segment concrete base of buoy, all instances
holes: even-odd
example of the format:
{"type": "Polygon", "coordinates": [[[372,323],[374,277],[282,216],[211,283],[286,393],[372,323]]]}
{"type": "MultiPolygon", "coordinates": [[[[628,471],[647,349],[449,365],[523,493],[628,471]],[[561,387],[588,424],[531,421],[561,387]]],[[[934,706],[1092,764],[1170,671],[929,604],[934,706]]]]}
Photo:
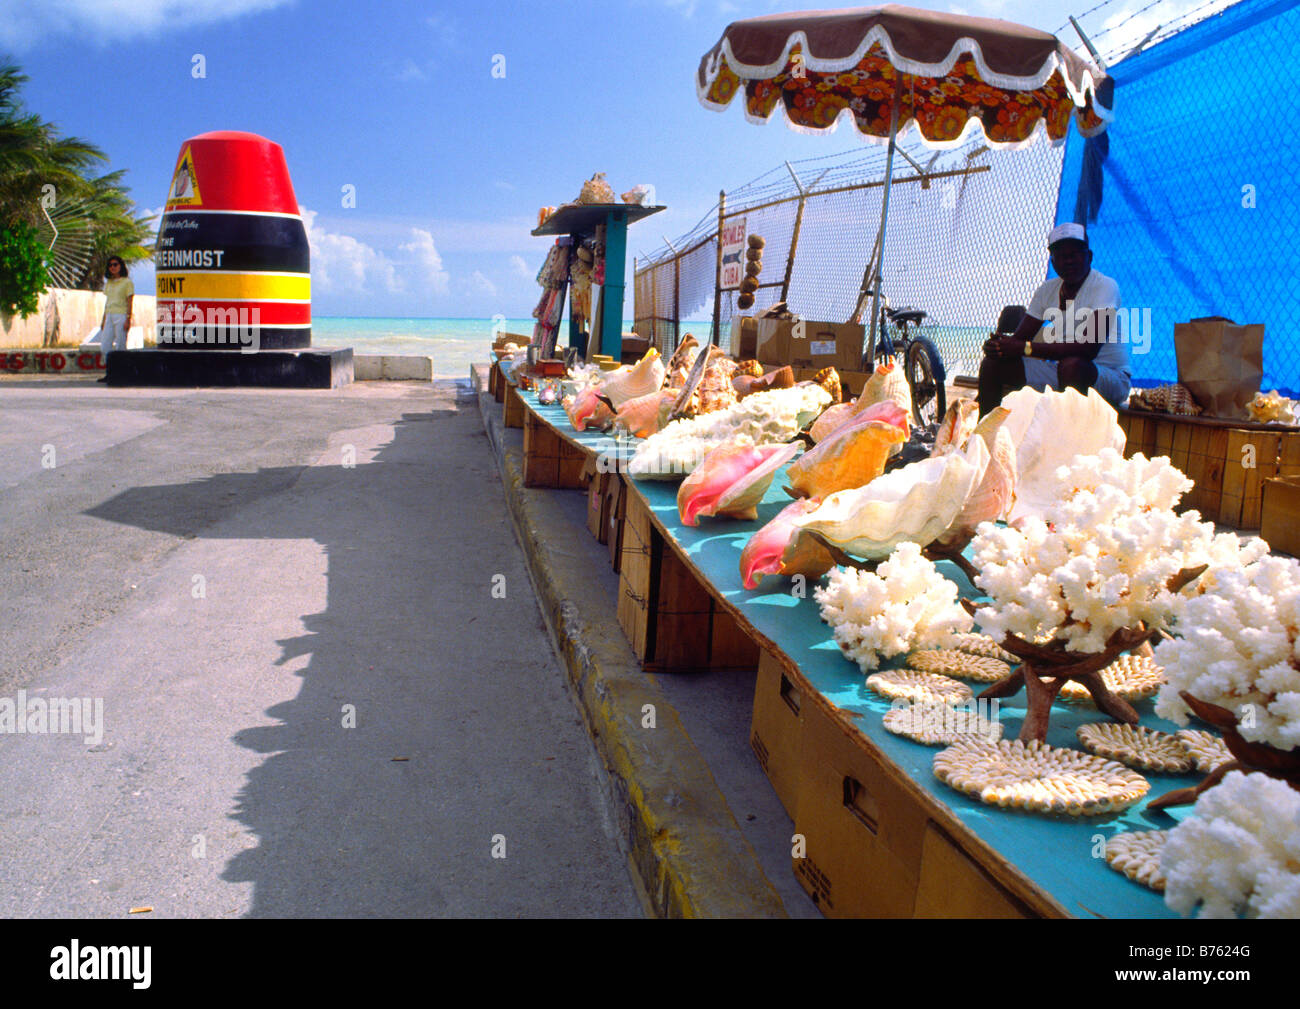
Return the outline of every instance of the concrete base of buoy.
{"type": "Polygon", "coordinates": [[[316,348],[297,350],[267,350],[251,353],[223,350],[188,350],[183,353],[167,350],[131,350],[110,352],[107,356],[106,384],[114,386],[193,387],[335,388],[351,383],[355,377],[352,348],[316,348]]]}

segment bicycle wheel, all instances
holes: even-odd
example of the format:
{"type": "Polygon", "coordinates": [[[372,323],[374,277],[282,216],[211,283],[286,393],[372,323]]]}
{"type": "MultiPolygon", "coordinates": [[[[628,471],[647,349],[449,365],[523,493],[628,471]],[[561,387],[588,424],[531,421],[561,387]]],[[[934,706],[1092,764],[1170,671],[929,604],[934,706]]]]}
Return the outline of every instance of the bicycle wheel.
{"type": "Polygon", "coordinates": [[[928,430],[935,428],[941,421],[946,410],[946,376],[941,357],[933,342],[925,337],[914,337],[909,343],[906,353],[906,377],[911,390],[914,418],[917,425],[928,430]]]}

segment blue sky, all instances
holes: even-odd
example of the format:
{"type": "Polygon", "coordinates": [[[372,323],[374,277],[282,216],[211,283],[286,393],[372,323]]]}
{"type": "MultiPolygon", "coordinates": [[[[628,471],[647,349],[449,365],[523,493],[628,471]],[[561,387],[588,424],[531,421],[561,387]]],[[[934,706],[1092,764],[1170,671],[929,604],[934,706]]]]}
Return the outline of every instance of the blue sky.
{"type": "MultiPolygon", "coordinates": [[[[549,242],[529,235],[539,207],[574,199],[584,178],[603,170],[617,193],[647,182],[669,209],[629,230],[629,258],[691,228],[715,203],[719,188],[738,186],[783,161],[844,151],[862,144],[844,129],[830,137],[795,134],[778,117],[762,128],[746,122],[738,107],[714,114],[697,103],[692,78],[698,62],[731,20],[800,6],[767,2],[740,5],[723,0],[629,0],[600,4],[432,3],[409,0],[0,0],[0,47],[31,79],[24,92],[28,106],[69,134],[93,141],[109,155],[107,170],[122,168],[140,209],[159,210],[182,141],[215,128],[249,130],[283,145],[312,244],[314,311],[317,315],[527,317],[538,297],[534,278],[549,242]],[[343,207],[344,186],[355,186],[356,208],[343,207]],[[204,58],[206,77],[193,77],[195,54],[204,58]],[[491,73],[497,56],[504,57],[504,77],[491,73]]],[[[918,5],[1016,21],[1052,32],[1093,2],[977,0],[967,4],[918,5]]],[[[1082,21],[1086,30],[1133,38],[1201,0],[1177,0],[1133,17],[1147,0],[1112,0],[1082,21]]],[[[152,290],[150,270],[136,270],[138,290],[152,290]]]]}

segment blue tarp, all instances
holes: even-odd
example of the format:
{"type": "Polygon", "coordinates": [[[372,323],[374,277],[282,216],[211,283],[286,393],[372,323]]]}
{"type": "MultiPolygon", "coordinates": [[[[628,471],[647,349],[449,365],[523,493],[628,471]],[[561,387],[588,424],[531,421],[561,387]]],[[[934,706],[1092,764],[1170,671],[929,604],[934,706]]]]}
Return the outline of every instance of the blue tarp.
{"type": "Polygon", "coordinates": [[[1300,90],[1295,87],[1295,67],[1300,64],[1300,0],[1246,0],[1113,67],[1116,118],[1099,143],[1071,134],[1066,151],[1056,220],[1088,224],[1096,269],[1118,280],[1125,309],[1151,309],[1150,351],[1133,342],[1134,384],[1148,386],[1177,380],[1173,324],[1201,316],[1220,315],[1241,323],[1266,323],[1263,388],[1300,394],[1300,166],[1294,136],[1300,121],[1300,90]]]}

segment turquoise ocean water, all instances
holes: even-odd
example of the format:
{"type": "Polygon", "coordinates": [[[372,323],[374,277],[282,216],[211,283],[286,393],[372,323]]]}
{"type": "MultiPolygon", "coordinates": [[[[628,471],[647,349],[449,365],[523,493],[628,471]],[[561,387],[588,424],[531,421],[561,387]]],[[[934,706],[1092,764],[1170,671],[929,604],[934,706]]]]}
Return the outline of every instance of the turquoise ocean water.
{"type": "MultiPolygon", "coordinates": [[[[351,346],[356,354],[395,354],[432,356],[434,374],[439,377],[468,378],[471,363],[487,363],[495,328],[530,337],[535,323],[530,319],[448,318],[399,318],[317,317],[313,320],[312,343],[318,347],[351,346]]],[[[978,363],[980,346],[988,331],[981,327],[941,327],[933,334],[939,347],[949,374],[960,373],[972,374],[978,363]]],[[[702,335],[708,331],[708,323],[682,323],[702,335]]],[[[632,330],[631,320],[625,320],[624,331],[632,330]]],[[[560,343],[567,342],[566,330],[562,329],[560,343]]]]}

